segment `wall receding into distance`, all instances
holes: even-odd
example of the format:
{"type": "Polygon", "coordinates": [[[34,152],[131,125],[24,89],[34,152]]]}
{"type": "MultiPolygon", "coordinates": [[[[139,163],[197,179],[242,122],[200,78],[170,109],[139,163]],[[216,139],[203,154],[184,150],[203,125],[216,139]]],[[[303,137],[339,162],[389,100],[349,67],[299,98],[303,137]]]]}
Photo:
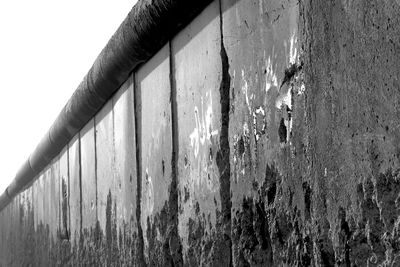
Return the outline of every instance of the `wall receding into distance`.
{"type": "Polygon", "coordinates": [[[168,42],[149,60],[135,69],[121,87],[51,163],[0,212],[0,266],[108,265],[115,266],[352,266],[400,265],[400,216],[399,205],[400,183],[400,81],[400,6],[398,1],[250,0],[215,0],[168,42]]]}

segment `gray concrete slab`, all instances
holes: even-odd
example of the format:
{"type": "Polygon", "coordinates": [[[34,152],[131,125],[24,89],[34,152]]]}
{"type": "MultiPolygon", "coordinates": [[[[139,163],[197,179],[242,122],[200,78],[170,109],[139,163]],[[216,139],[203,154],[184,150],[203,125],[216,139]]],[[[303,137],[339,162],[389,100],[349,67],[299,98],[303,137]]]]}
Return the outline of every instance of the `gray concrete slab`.
{"type": "Polygon", "coordinates": [[[136,211],[137,205],[137,171],[135,131],[134,92],[134,88],[133,75],[131,75],[128,80],[124,83],[113,98],[114,125],[115,155],[115,187],[116,209],[116,222],[119,236],[118,239],[123,241],[119,243],[120,254],[125,255],[121,259],[127,264],[131,261],[135,260],[132,247],[136,247],[137,225],[136,211]]]}
{"type": "Polygon", "coordinates": [[[50,185],[49,190],[49,198],[48,200],[50,204],[50,220],[49,225],[51,238],[54,243],[58,239],[57,232],[59,228],[60,222],[60,179],[59,166],[59,162],[58,158],[53,161],[50,167],[49,181],[50,185]]]}
{"type": "Polygon", "coordinates": [[[171,93],[170,82],[170,76],[169,46],[166,45],[151,59],[139,69],[136,75],[137,81],[137,95],[141,104],[140,117],[140,154],[142,187],[141,202],[141,226],[143,230],[144,242],[144,252],[147,264],[153,265],[157,265],[162,263],[157,261],[160,257],[167,236],[169,188],[171,183],[172,173],[171,165],[172,147],[171,107],[170,98],[171,93]]]}
{"type": "MultiPolygon", "coordinates": [[[[233,266],[240,266],[248,264],[274,265],[271,256],[281,254],[278,247],[272,247],[266,214],[265,207],[274,200],[276,187],[278,182],[277,171],[284,175],[290,168],[282,159],[282,152],[293,142],[291,134],[293,122],[291,118],[292,114],[292,89],[288,82],[283,84],[285,77],[285,73],[292,64],[299,64],[300,42],[298,28],[298,1],[242,1],[222,0],[224,45],[226,49],[229,65],[229,74],[231,79],[230,100],[230,124],[229,131],[232,203],[232,222],[233,266]],[[245,247],[245,240],[256,240],[257,235],[262,237],[263,242],[258,241],[251,254],[245,247]],[[284,136],[279,136],[282,122],[285,130],[284,136]],[[266,223],[266,229],[259,228],[260,223],[266,223]]],[[[298,206],[304,205],[304,198],[299,198],[298,206]]],[[[301,108],[296,108],[297,114],[302,114],[301,108]]],[[[302,180],[297,180],[297,186],[302,186],[302,180]]]]}
{"type": "Polygon", "coordinates": [[[220,178],[224,170],[219,170],[217,163],[217,156],[220,150],[221,122],[220,88],[222,80],[222,63],[220,53],[221,40],[219,10],[219,4],[217,0],[207,8],[172,40],[172,46],[177,94],[177,100],[179,148],[178,171],[180,196],[179,233],[181,237],[185,264],[190,265],[201,265],[229,264],[230,259],[229,244],[224,244],[225,240],[221,212],[221,195],[220,178]],[[218,258],[212,257],[214,253],[219,254],[218,258]]]}
{"type": "Polygon", "coordinates": [[[51,187],[50,196],[51,194],[50,200],[52,203],[52,211],[53,217],[51,223],[51,231],[54,242],[59,240],[58,232],[60,228],[61,216],[61,208],[60,202],[61,198],[60,187],[60,168],[59,157],[57,157],[53,163],[51,167],[51,187]]]}
{"type": "Polygon", "coordinates": [[[94,228],[97,222],[97,199],[96,176],[95,140],[94,119],[91,119],[86,125],[80,132],[81,144],[81,173],[82,195],[82,228],[84,231],[89,229],[94,228]]]}
{"type": "Polygon", "coordinates": [[[68,159],[69,165],[69,197],[70,219],[70,237],[71,245],[74,247],[78,246],[81,228],[81,205],[80,164],[80,144],[79,135],[76,135],[71,141],[69,145],[68,159]]]}
{"type": "Polygon", "coordinates": [[[106,226],[111,227],[111,214],[113,210],[113,198],[115,198],[114,190],[115,170],[115,158],[114,135],[112,103],[110,100],[95,117],[96,141],[97,175],[97,194],[98,198],[97,205],[98,218],[101,229],[106,236],[106,226]]]}
{"type": "MultiPolygon", "coordinates": [[[[70,214],[69,197],[70,193],[69,186],[69,167],[68,154],[68,150],[66,147],[60,155],[59,165],[60,185],[60,238],[64,240],[69,237],[70,233],[70,214]]],[[[36,192],[33,192],[34,197],[36,192]]]]}

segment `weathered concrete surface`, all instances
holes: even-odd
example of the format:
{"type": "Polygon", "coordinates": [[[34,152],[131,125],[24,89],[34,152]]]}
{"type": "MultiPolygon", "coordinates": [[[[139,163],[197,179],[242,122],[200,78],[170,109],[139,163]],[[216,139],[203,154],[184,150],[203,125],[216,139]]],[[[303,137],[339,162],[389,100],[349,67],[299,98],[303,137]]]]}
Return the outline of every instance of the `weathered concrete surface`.
{"type": "Polygon", "coordinates": [[[138,254],[138,238],[136,208],[137,210],[137,180],[135,124],[134,100],[134,85],[133,76],[132,74],[113,98],[114,126],[115,164],[115,174],[116,222],[116,227],[118,231],[118,249],[119,253],[118,260],[119,264],[125,266],[129,266],[137,262],[138,254]]]}
{"type": "Polygon", "coordinates": [[[340,266],[397,265],[398,243],[397,231],[398,163],[398,136],[391,130],[398,122],[398,69],[393,67],[399,56],[395,43],[400,29],[395,27],[400,8],[396,2],[373,2],[305,1],[300,3],[300,29],[293,22],[297,13],[297,1],[248,2],[243,1],[224,12],[224,39],[230,64],[230,73],[233,78],[231,89],[232,100],[230,125],[233,205],[232,233],[234,264],[239,266],[250,264],[340,266]]]}
{"type": "Polygon", "coordinates": [[[89,259],[89,257],[93,261],[83,261],[81,258],[81,263],[90,264],[96,263],[93,259],[96,258],[97,250],[95,238],[93,238],[97,223],[97,190],[95,190],[97,185],[96,177],[95,136],[94,118],[80,131],[80,142],[81,150],[80,148],[81,162],[81,179],[82,203],[81,201],[82,209],[82,228],[81,233],[82,237],[80,239],[79,247],[82,258],[89,259]]]}
{"type": "MultiPolygon", "coordinates": [[[[69,186],[68,153],[68,149],[66,148],[60,155],[59,164],[60,186],[60,213],[61,211],[60,217],[59,236],[60,240],[65,240],[69,239],[70,233],[70,215],[69,208],[70,210],[69,199],[70,192],[69,190],[69,186]]],[[[33,197],[35,197],[34,192],[33,193],[33,197]]],[[[32,210],[34,207],[32,204],[32,210]]],[[[36,212],[33,213],[36,214],[36,212]]]]}
{"type": "Polygon", "coordinates": [[[221,42],[219,8],[219,1],[215,1],[207,8],[172,40],[172,48],[176,86],[177,118],[179,154],[177,163],[178,167],[179,195],[179,232],[182,242],[184,265],[194,266],[199,265],[217,265],[228,266],[231,260],[230,245],[230,199],[228,159],[226,149],[230,150],[226,138],[226,125],[222,122],[225,110],[223,80],[223,70],[224,58],[221,54],[221,42]]]}
{"type": "MultiPolygon", "coordinates": [[[[287,239],[294,230],[293,226],[278,225],[282,217],[286,221],[288,201],[284,204],[274,200],[281,187],[292,187],[292,183],[279,181],[291,167],[286,158],[285,151],[289,151],[292,144],[292,137],[290,133],[292,102],[292,88],[288,83],[283,84],[286,70],[293,64],[298,64],[299,45],[298,38],[298,1],[242,1],[222,0],[223,16],[223,36],[229,64],[229,74],[231,78],[230,100],[229,132],[232,204],[232,250],[234,266],[272,266],[284,264],[295,265],[287,250],[297,247],[305,255],[312,251],[303,251],[302,239],[287,239]],[[281,231],[286,231],[281,241],[276,240],[281,231]],[[283,127],[284,131],[279,131],[283,127]]],[[[303,191],[294,192],[299,210],[304,210],[303,191]]],[[[292,182],[301,186],[301,177],[292,182]]],[[[307,265],[305,261],[296,264],[307,265]]]]}
{"type": "Polygon", "coordinates": [[[68,162],[69,172],[69,198],[70,226],[69,237],[70,243],[72,247],[72,264],[77,264],[79,260],[78,250],[82,227],[82,207],[81,205],[82,201],[80,163],[80,135],[76,135],[72,140],[69,145],[68,162]]]}
{"type": "MultiPolygon", "coordinates": [[[[60,193],[60,180],[59,165],[59,161],[57,157],[51,165],[48,170],[49,174],[48,181],[49,185],[48,202],[50,203],[49,220],[49,226],[50,236],[52,243],[51,242],[52,250],[55,245],[55,241],[57,241],[58,237],[58,232],[60,225],[60,216],[61,212],[60,207],[60,202],[61,198],[60,193]]],[[[27,200],[24,200],[24,206],[23,204],[24,211],[28,211],[28,205],[27,200]]]]}
{"type": "Polygon", "coordinates": [[[81,153],[81,176],[82,204],[82,229],[88,229],[95,226],[97,221],[97,190],[93,190],[96,186],[96,172],[95,141],[95,137],[94,120],[91,120],[81,131],[80,135],[81,153]]]}
{"type": "Polygon", "coordinates": [[[316,263],[334,262],[338,265],[376,266],[378,265],[399,266],[399,236],[398,225],[399,221],[398,198],[400,191],[398,178],[399,164],[399,107],[400,70],[397,66],[400,59],[400,26],[399,22],[400,6],[399,1],[306,1],[301,7],[303,44],[306,49],[304,57],[306,87],[305,94],[305,121],[303,128],[306,132],[305,149],[310,168],[307,177],[311,192],[310,215],[309,221],[314,228],[313,240],[315,253],[314,258],[316,263]]]}
{"type": "MultiPolygon", "coordinates": [[[[98,215],[98,219],[100,223],[100,228],[104,231],[106,231],[106,227],[110,227],[108,225],[111,214],[113,207],[107,207],[115,196],[114,191],[114,175],[115,163],[114,136],[113,117],[112,102],[110,101],[105,105],[95,117],[96,125],[96,156],[97,162],[96,166],[97,177],[98,215]]],[[[108,235],[112,234],[109,231],[108,235]]],[[[111,239],[111,236],[106,237],[111,239]]]]}
{"type": "Polygon", "coordinates": [[[173,158],[171,106],[170,66],[169,45],[165,45],[157,54],[137,71],[137,97],[141,104],[140,113],[140,141],[141,187],[141,225],[143,232],[145,261],[148,266],[182,266],[181,248],[177,231],[177,209],[178,205],[176,195],[176,179],[173,175],[172,165],[174,164],[173,158]]]}

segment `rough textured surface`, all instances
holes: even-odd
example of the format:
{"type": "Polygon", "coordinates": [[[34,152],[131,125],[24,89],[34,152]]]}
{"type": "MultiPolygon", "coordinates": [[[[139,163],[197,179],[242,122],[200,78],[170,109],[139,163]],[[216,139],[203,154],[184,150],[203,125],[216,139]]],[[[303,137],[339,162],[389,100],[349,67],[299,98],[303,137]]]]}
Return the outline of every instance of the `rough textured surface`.
{"type": "Polygon", "coordinates": [[[137,198],[137,168],[136,161],[135,118],[133,98],[134,98],[134,85],[133,76],[132,74],[113,98],[114,123],[115,167],[116,177],[115,175],[116,199],[116,221],[118,233],[119,262],[123,265],[129,266],[137,258],[137,220],[136,216],[137,198]]]}
{"type": "Polygon", "coordinates": [[[194,266],[199,265],[215,266],[220,265],[226,266],[231,262],[230,241],[230,227],[229,150],[227,135],[228,116],[226,103],[229,90],[229,81],[226,85],[225,61],[221,38],[219,2],[215,1],[172,40],[172,48],[176,85],[178,140],[179,147],[177,163],[178,168],[179,194],[179,234],[182,241],[184,265],[194,266]]]}
{"type": "Polygon", "coordinates": [[[169,45],[166,45],[151,59],[137,71],[137,95],[141,105],[140,113],[141,121],[140,127],[141,145],[140,163],[142,167],[141,172],[142,185],[141,204],[141,225],[143,232],[145,261],[148,266],[178,266],[182,264],[180,243],[176,244],[177,236],[177,227],[176,220],[178,203],[173,200],[174,194],[170,192],[177,189],[173,184],[174,177],[172,172],[173,156],[171,106],[170,66],[169,45]]]}
{"type": "Polygon", "coordinates": [[[308,1],[301,5],[302,29],[306,88],[305,93],[305,124],[302,128],[307,132],[306,158],[309,163],[308,181],[311,191],[311,214],[310,223],[318,232],[313,233],[312,239],[315,246],[314,262],[318,263],[323,262],[334,262],[339,265],[379,265],[396,266],[400,264],[397,258],[399,253],[398,212],[397,205],[399,190],[398,184],[399,156],[399,80],[400,70],[396,67],[400,58],[399,35],[399,22],[400,6],[398,1],[308,1]]]}
{"type": "Polygon", "coordinates": [[[85,264],[89,265],[146,266],[400,266],[399,224],[400,164],[399,132],[400,104],[399,100],[400,8],[398,1],[250,0],[216,0],[180,33],[154,58],[132,74],[121,89],[96,117],[59,156],[37,176],[35,181],[13,200],[0,214],[0,266],[44,266],[85,264]],[[86,211],[94,195],[98,197],[96,213],[86,211]],[[92,192],[85,194],[95,182],[92,192]]]}
{"type": "MultiPolygon", "coordinates": [[[[290,184],[284,180],[286,170],[290,169],[290,156],[285,155],[292,145],[291,126],[292,120],[291,85],[298,62],[298,1],[236,1],[222,0],[223,24],[222,28],[229,67],[230,83],[229,137],[231,174],[232,218],[232,253],[234,266],[272,266],[284,264],[292,265],[296,264],[291,251],[296,250],[306,255],[312,252],[304,249],[302,237],[298,237],[295,223],[291,221],[290,208],[292,204],[286,188],[296,183],[302,185],[298,177],[290,184]]],[[[303,190],[296,192],[299,199],[295,203],[304,207],[303,190]]],[[[299,264],[307,265],[305,261],[299,264]]]]}

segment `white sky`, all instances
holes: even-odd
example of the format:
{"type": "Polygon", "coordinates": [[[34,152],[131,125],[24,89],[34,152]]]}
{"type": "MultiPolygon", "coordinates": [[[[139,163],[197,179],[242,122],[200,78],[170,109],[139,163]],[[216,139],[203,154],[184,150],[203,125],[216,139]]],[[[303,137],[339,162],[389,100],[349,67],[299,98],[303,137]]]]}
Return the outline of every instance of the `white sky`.
{"type": "Polygon", "coordinates": [[[65,1],[43,0],[14,0],[0,2],[0,142],[0,194],[5,190],[22,164],[31,153],[88,71],[97,56],[133,6],[137,0],[121,0],[117,1],[105,0],[73,0],[65,1]]]}

